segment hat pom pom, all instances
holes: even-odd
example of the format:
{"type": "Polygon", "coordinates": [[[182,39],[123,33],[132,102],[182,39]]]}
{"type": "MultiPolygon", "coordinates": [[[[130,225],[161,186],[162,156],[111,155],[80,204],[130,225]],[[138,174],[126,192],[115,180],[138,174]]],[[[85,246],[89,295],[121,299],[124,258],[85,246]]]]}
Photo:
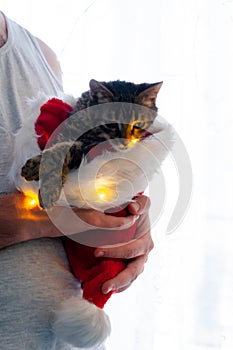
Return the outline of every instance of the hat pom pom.
{"type": "Polygon", "coordinates": [[[109,318],[102,309],[84,299],[76,298],[71,298],[61,303],[57,311],[54,311],[53,316],[52,329],[57,336],[66,342],[71,344],[76,347],[85,348],[98,347],[104,342],[111,332],[111,327],[109,318]]]}

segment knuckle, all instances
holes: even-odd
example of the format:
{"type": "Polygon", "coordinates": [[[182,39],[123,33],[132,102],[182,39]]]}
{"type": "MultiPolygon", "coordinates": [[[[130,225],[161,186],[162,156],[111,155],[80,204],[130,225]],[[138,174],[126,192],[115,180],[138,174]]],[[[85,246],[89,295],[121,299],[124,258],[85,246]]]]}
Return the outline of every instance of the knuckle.
{"type": "Polygon", "coordinates": [[[135,268],[131,268],[131,270],[129,272],[129,277],[130,283],[134,282],[138,276],[139,273],[137,267],[133,267],[135,268]]]}
{"type": "Polygon", "coordinates": [[[154,250],[154,243],[152,242],[147,248],[144,255],[148,256],[149,254],[152,250],[153,248],[154,250]]]}
{"type": "Polygon", "coordinates": [[[139,261],[135,264],[132,266],[131,267],[130,271],[131,281],[133,281],[143,272],[144,268],[144,260],[140,260],[140,263],[139,261]]]}
{"type": "Polygon", "coordinates": [[[153,249],[154,248],[154,244],[151,234],[150,230],[143,236],[142,237],[142,241],[144,241],[145,245],[149,251],[153,249]]]}
{"type": "Polygon", "coordinates": [[[146,212],[150,207],[151,205],[151,201],[149,197],[144,195],[141,197],[139,197],[139,200],[141,200],[142,206],[146,212]]]}
{"type": "Polygon", "coordinates": [[[141,255],[147,256],[147,254],[148,256],[150,252],[153,248],[153,247],[151,242],[145,246],[141,255]]]}
{"type": "Polygon", "coordinates": [[[144,263],[141,267],[139,274],[143,273],[144,269],[144,263]]]}
{"type": "Polygon", "coordinates": [[[127,251],[126,249],[125,256],[126,259],[131,259],[135,257],[137,254],[138,253],[134,250],[128,249],[127,251]]]}
{"type": "Polygon", "coordinates": [[[149,247],[149,249],[148,253],[155,248],[154,242],[151,240],[149,247]]]}
{"type": "Polygon", "coordinates": [[[149,197],[145,197],[146,206],[149,208],[151,205],[151,201],[149,197]]]}

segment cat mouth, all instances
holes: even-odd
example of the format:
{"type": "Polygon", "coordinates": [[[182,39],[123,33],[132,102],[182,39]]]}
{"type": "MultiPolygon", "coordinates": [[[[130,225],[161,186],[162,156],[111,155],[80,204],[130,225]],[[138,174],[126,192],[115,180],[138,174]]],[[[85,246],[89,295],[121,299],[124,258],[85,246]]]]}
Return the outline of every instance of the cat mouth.
{"type": "Polygon", "coordinates": [[[126,142],[119,145],[119,149],[122,150],[126,150],[126,149],[134,147],[140,140],[141,139],[136,138],[131,140],[126,140],[126,142]]]}

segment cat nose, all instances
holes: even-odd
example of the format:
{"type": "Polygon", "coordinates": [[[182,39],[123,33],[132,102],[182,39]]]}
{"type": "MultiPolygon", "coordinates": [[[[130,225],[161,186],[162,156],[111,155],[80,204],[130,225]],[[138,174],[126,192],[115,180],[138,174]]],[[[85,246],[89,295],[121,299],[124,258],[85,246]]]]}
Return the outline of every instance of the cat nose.
{"type": "Polygon", "coordinates": [[[122,144],[120,146],[121,151],[122,150],[123,150],[127,149],[127,146],[122,144]]]}
{"type": "Polygon", "coordinates": [[[120,145],[120,149],[122,150],[127,149],[128,145],[128,140],[124,140],[120,145]]]}

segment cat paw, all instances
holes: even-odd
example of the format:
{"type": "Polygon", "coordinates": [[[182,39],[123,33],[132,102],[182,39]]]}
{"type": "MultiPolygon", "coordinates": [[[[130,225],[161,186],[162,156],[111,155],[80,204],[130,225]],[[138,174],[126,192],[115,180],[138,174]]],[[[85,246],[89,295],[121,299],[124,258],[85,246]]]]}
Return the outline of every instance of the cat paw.
{"type": "Polygon", "coordinates": [[[28,181],[38,181],[39,179],[39,171],[41,159],[41,155],[39,155],[37,156],[32,158],[28,160],[22,168],[21,171],[21,176],[25,178],[28,181]]]}
{"type": "Polygon", "coordinates": [[[54,206],[54,205],[59,198],[60,196],[60,188],[56,187],[51,184],[43,184],[42,182],[41,187],[38,193],[38,197],[40,205],[43,209],[48,209],[54,206]]]}

